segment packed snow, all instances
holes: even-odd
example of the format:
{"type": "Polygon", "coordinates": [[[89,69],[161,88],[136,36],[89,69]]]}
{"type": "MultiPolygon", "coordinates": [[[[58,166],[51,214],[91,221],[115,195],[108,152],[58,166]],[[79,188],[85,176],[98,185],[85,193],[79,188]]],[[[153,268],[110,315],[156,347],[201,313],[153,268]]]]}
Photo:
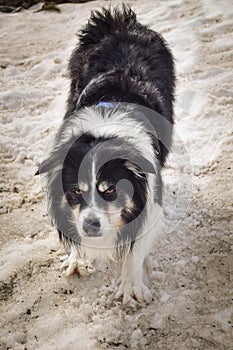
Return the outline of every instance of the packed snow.
{"type": "MultiPolygon", "coordinates": [[[[83,350],[104,349],[159,350],[172,349],[233,350],[233,238],[232,232],[233,222],[232,211],[233,197],[232,184],[233,124],[232,119],[233,45],[233,10],[231,0],[201,0],[147,0],[129,1],[141,22],[162,33],[174,53],[177,70],[177,85],[175,111],[176,122],[173,147],[163,174],[165,184],[164,201],[167,229],[167,235],[156,244],[149,258],[150,286],[154,300],[149,304],[138,304],[128,307],[113,299],[116,288],[116,267],[112,264],[102,264],[96,267],[97,272],[86,278],[64,277],[59,270],[65,252],[59,244],[57,235],[48,218],[43,181],[33,175],[63,117],[69,86],[67,71],[68,60],[77,40],[75,34],[86,22],[91,10],[111,3],[97,0],[83,4],[67,4],[59,5],[61,12],[36,12],[41,5],[36,5],[29,10],[13,14],[0,14],[0,38],[1,46],[0,69],[1,160],[0,223],[1,230],[0,277],[0,349],[31,350],[83,350]]],[[[122,1],[112,1],[114,5],[122,1]]]]}

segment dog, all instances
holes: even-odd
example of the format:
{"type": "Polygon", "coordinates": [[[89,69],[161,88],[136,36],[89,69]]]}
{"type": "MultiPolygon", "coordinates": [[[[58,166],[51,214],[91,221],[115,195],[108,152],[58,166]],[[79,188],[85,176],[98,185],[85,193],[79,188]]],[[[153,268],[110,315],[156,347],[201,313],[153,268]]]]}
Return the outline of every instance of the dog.
{"type": "Polygon", "coordinates": [[[72,54],[69,65],[71,83],[66,112],[62,123],[55,137],[52,149],[39,167],[37,174],[46,174],[49,212],[61,240],[70,252],[68,259],[61,265],[68,275],[77,271],[81,276],[93,272],[92,262],[99,257],[110,259],[121,264],[121,275],[116,298],[123,298],[123,303],[127,303],[131,300],[146,301],[151,300],[151,293],[144,279],[144,262],[163,229],[161,169],[164,165],[172,140],[173,112],[175,81],[174,59],[167,44],[161,35],[138,22],[134,11],[128,6],[122,4],[122,8],[105,8],[93,11],[87,24],[80,32],[78,44],[72,54]]]}

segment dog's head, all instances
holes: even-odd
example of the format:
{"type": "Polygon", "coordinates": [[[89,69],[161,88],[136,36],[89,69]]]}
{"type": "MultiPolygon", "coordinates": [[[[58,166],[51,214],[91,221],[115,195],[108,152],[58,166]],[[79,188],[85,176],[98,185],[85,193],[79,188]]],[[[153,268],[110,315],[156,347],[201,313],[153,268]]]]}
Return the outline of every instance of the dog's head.
{"type": "MultiPolygon", "coordinates": [[[[48,172],[48,176],[53,180],[60,176],[61,180],[62,186],[54,187],[53,191],[62,191],[63,194],[51,193],[50,197],[54,198],[54,203],[60,201],[59,205],[55,204],[56,208],[62,211],[62,208],[68,205],[72,213],[72,221],[76,225],[78,233],[82,237],[86,236],[91,237],[105,236],[113,231],[117,231],[123,226],[129,223],[140,215],[146,205],[147,199],[147,173],[155,173],[154,166],[138,151],[136,147],[123,139],[117,137],[103,138],[97,138],[90,134],[84,134],[68,145],[64,145],[59,148],[47,159],[40,166],[39,173],[48,172]],[[60,169],[57,173],[54,169],[60,169]]],[[[62,215],[62,213],[57,212],[56,215],[62,215]]]]}

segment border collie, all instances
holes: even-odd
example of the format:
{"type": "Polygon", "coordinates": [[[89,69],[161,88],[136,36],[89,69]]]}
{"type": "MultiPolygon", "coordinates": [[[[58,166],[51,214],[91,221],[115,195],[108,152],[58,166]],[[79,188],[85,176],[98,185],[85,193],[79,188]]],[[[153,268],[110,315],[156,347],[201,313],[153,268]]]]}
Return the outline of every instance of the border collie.
{"type": "Polygon", "coordinates": [[[78,273],[83,276],[92,270],[91,264],[98,256],[122,263],[119,287],[116,297],[123,298],[124,304],[133,298],[139,301],[148,301],[152,298],[143,278],[143,268],[144,260],[151,250],[154,242],[163,229],[161,171],[171,144],[173,119],[173,107],[175,78],[173,58],[167,44],[161,35],[139,23],[135,14],[130,7],[123,5],[122,8],[110,8],[92,12],[89,21],[79,35],[79,42],[72,55],[69,65],[71,84],[66,113],[62,124],[56,135],[52,149],[46,159],[41,163],[37,174],[46,173],[49,210],[53,223],[58,231],[60,239],[69,250],[70,254],[62,266],[67,274],[78,273]]]}

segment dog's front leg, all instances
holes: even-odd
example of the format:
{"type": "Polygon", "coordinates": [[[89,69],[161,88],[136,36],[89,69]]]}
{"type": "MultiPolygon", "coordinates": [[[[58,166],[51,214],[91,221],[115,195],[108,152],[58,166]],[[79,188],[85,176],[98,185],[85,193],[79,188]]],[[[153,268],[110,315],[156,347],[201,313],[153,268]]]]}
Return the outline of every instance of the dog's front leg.
{"type": "Polygon", "coordinates": [[[129,303],[134,299],[140,302],[145,301],[150,302],[152,298],[151,293],[147,286],[145,284],[143,280],[143,269],[144,255],[140,249],[136,245],[131,252],[126,255],[123,261],[122,268],[121,281],[120,286],[116,295],[116,299],[123,298],[123,304],[129,303]]]}
{"type": "Polygon", "coordinates": [[[74,245],[71,249],[71,250],[70,254],[67,259],[64,260],[61,266],[61,271],[65,271],[65,275],[68,276],[73,275],[71,274],[77,273],[82,277],[86,276],[95,272],[95,270],[91,264],[87,261],[83,259],[80,258],[77,250],[74,245]]]}
{"type": "Polygon", "coordinates": [[[142,301],[150,302],[152,298],[150,291],[143,281],[143,267],[144,261],[150,252],[156,239],[160,239],[165,232],[164,222],[162,208],[157,204],[155,204],[153,210],[151,211],[147,225],[150,229],[146,232],[138,239],[134,243],[133,249],[124,257],[122,268],[121,281],[119,289],[116,295],[116,299],[123,297],[123,303],[127,303],[133,298],[141,302],[142,301]]]}

